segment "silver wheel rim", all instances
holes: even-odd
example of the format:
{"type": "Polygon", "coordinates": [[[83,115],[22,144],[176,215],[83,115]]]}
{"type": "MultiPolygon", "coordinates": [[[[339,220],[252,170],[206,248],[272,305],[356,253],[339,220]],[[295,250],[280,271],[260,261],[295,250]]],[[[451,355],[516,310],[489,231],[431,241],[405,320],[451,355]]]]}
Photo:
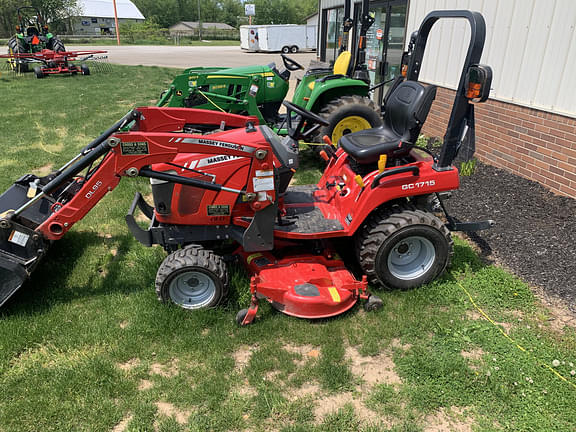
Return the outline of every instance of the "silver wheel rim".
{"type": "Polygon", "coordinates": [[[170,282],[169,289],[169,295],[173,302],[186,309],[198,309],[206,306],[212,302],[216,294],[216,286],[212,278],[203,272],[195,271],[187,271],[179,274],[170,282]]]}
{"type": "Polygon", "coordinates": [[[388,268],[391,274],[395,277],[402,280],[413,280],[419,278],[430,270],[435,260],[436,253],[434,245],[426,238],[419,236],[411,236],[401,240],[393,247],[388,256],[388,268]]]}

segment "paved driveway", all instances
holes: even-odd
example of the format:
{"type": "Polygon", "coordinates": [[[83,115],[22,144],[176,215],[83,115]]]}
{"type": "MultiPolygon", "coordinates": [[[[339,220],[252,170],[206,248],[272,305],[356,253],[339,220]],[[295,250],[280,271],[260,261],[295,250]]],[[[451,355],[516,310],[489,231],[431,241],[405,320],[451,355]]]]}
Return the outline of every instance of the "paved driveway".
{"type": "MultiPolygon", "coordinates": [[[[239,46],[216,46],[212,47],[202,46],[197,47],[191,46],[136,46],[132,45],[120,46],[84,46],[66,46],[71,50],[78,50],[95,49],[108,51],[108,58],[111,63],[131,65],[164,66],[178,68],[215,66],[232,67],[256,65],[264,65],[274,62],[282,70],[283,64],[280,53],[250,53],[241,50],[239,46]]],[[[316,52],[304,52],[288,55],[307,69],[311,60],[317,60],[316,52]]],[[[290,88],[286,98],[291,101],[296,85],[296,79],[302,77],[305,71],[297,71],[291,73],[290,88]]]]}
{"type": "MultiPolygon", "coordinates": [[[[216,46],[212,47],[202,46],[197,47],[191,46],[68,46],[67,48],[72,50],[89,49],[98,49],[107,50],[110,63],[134,65],[162,66],[180,68],[199,66],[218,66],[233,67],[260,64],[267,64],[273,62],[280,66],[282,61],[279,53],[250,53],[242,51],[239,46],[216,46]]],[[[302,53],[290,54],[291,58],[307,67],[311,60],[316,58],[316,52],[306,52],[302,53]]]]}

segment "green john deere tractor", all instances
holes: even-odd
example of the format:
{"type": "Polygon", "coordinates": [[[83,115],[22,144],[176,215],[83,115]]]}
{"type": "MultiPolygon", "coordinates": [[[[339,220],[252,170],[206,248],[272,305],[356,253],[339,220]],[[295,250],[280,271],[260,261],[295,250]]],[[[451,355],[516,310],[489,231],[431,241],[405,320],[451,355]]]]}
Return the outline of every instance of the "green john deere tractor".
{"type": "MultiPolygon", "coordinates": [[[[175,78],[168,90],[164,92],[157,105],[206,109],[255,116],[263,123],[271,126],[279,133],[286,133],[284,116],[279,113],[279,109],[288,92],[290,75],[292,71],[304,69],[299,63],[281,53],[285,70],[279,71],[274,63],[266,66],[253,66],[232,68],[204,67],[189,68],[175,78]]],[[[329,136],[335,145],[344,134],[380,126],[382,122],[380,110],[370,98],[370,82],[365,64],[365,34],[375,20],[368,11],[368,0],[364,0],[359,41],[354,58],[343,42],[340,48],[340,53],[332,68],[309,69],[298,83],[292,102],[297,105],[319,114],[328,120],[329,125],[321,128],[313,138],[318,141],[325,135],[329,136]]],[[[344,35],[342,42],[346,39],[353,22],[349,18],[344,21],[344,35]]],[[[348,15],[350,9],[348,1],[348,15]]]]}
{"type": "Polygon", "coordinates": [[[17,57],[20,54],[26,54],[39,52],[46,48],[56,52],[61,52],[65,51],[65,47],[61,40],[49,32],[48,26],[41,16],[39,11],[34,7],[28,6],[18,8],[17,13],[18,19],[18,23],[16,27],[16,33],[8,42],[8,53],[12,56],[10,62],[12,69],[18,72],[28,72],[30,59],[17,57]]]}

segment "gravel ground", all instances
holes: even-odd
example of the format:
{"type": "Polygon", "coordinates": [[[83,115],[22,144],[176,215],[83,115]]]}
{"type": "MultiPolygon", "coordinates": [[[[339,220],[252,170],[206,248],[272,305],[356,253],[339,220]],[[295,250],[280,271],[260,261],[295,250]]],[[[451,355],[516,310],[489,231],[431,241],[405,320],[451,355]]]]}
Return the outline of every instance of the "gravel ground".
{"type": "Polygon", "coordinates": [[[504,170],[478,163],[474,176],[461,178],[461,188],[445,203],[450,213],[462,221],[492,219],[497,223],[492,229],[479,232],[470,236],[480,247],[485,257],[507,267],[524,280],[543,289],[545,295],[560,298],[574,311],[576,311],[576,199],[555,195],[538,183],[519,177],[504,170]]]}

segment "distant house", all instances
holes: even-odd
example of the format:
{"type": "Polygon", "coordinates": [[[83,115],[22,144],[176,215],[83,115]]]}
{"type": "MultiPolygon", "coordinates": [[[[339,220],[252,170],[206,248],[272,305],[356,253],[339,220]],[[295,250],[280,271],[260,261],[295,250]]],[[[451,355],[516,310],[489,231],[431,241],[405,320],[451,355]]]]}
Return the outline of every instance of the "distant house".
{"type": "MultiPolygon", "coordinates": [[[[199,24],[198,22],[182,21],[169,27],[169,31],[171,36],[194,36],[198,34],[199,24]]],[[[235,28],[227,24],[223,23],[219,23],[201,22],[202,30],[211,30],[228,31],[228,32],[237,30],[235,28]]]]}
{"type": "MultiPolygon", "coordinates": [[[[78,5],[81,15],[69,19],[70,34],[103,35],[109,34],[111,35],[115,34],[114,9],[113,0],[78,0],[78,5]]],[[[135,23],[142,22],[146,19],[136,6],[129,0],[116,0],[116,4],[119,23],[135,23]]]]}
{"type": "Polygon", "coordinates": [[[318,12],[316,12],[310,15],[305,18],[306,24],[309,25],[318,26],[318,12]]]}

